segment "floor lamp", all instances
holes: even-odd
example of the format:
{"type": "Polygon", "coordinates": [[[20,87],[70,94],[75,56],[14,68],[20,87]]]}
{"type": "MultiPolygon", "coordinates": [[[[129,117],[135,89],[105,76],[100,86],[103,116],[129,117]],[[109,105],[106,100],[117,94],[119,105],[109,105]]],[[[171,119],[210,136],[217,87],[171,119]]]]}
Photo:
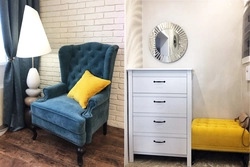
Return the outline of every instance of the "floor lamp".
{"type": "Polygon", "coordinates": [[[31,127],[32,125],[30,107],[31,103],[37,99],[41,92],[39,88],[40,84],[40,77],[38,72],[36,68],[34,68],[34,57],[41,56],[47,54],[52,51],[44,29],[38,13],[38,12],[29,6],[26,5],[24,11],[23,19],[21,27],[18,45],[17,49],[17,53],[16,57],[23,58],[32,58],[32,67],[30,68],[28,73],[26,82],[27,82],[28,89],[26,89],[26,94],[29,96],[24,99],[24,101],[27,106],[24,111],[25,115],[25,120],[24,120],[27,127],[31,127]]]}
{"type": "Polygon", "coordinates": [[[38,88],[40,85],[40,77],[38,72],[36,68],[34,68],[34,57],[42,56],[51,52],[51,48],[44,29],[38,13],[38,12],[31,7],[27,5],[26,4],[24,11],[23,19],[21,28],[20,33],[18,45],[17,49],[17,53],[16,57],[23,58],[32,58],[32,68],[29,70],[26,82],[27,82],[28,89],[26,89],[26,94],[31,97],[37,97],[40,93],[40,89],[38,88]]]}

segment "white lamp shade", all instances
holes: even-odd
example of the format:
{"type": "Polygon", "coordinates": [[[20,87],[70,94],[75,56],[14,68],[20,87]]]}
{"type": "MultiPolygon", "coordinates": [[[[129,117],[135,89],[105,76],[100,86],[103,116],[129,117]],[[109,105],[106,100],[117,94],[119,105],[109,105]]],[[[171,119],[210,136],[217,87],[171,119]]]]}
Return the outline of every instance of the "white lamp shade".
{"type": "Polygon", "coordinates": [[[27,58],[40,56],[48,53],[51,52],[51,48],[44,29],[38,13],[38,12],[31,7],[26,5],[25,7],[22,24],[19,39],[17,50],[17,55],[15,56],[22,58],[27,58]]]}

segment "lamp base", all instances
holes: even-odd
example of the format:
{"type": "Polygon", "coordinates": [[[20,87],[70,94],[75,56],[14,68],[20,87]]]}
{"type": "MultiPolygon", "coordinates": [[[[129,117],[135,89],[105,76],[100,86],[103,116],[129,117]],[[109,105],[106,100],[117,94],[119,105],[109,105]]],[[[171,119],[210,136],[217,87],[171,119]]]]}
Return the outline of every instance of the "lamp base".
{"type": "Polygon", "coordinates": [[[31,97],[36,97],[41,94],[39,93],[41,92],[40,89],[26,89],[26,94],[31,97]]]}
{"type": "Polygon", "coordinates": [[[26,94],[31,97],[36,97],[41,94],[39,93],[41,92],[40,89],[37,88],[40,86],[40,77],[38,72],[36,68],[30,68],[28,73],[26,83],[27,81],[27,86],[30,88],[26,89],[26,94]]]}

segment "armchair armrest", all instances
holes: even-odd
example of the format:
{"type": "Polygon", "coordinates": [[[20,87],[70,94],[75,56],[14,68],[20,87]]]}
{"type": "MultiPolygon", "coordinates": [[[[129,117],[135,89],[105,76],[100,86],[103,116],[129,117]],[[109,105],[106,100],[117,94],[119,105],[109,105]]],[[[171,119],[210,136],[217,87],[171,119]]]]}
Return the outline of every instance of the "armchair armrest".
{"type": "Polygon", "coordinates": [[[105,89],[104,90],[98,93],[92,97],[88,100],[88,105],[86,109],[85,110],[82,115],[87,118],[93,117],[92,116],[92,111],[93,109],[107,101],[109,99],[109,95],[110,91],[111,90],[105,89]]]}
{"type": "Polygon", "coordinates": [[[51,86],[49,86],[43,89],[44,97],[41,98],[36,101],[41,102],[42,102],[55,97],[62,95],[66,93],[67,93],[67,87],[65,83],[58,83],[58,84],[51,86]]]}

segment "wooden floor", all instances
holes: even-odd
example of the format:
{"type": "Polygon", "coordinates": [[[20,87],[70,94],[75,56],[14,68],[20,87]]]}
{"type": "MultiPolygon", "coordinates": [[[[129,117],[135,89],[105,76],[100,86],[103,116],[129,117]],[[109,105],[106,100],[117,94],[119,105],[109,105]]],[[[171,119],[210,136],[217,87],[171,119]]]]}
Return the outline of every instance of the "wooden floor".
{"type": "MultiPolygon", "coordinates": [[[[76,151],[77,147],[74,145],[44,130],[40,129],[37,130],[38,134],[37,139],[33,141],[32,139],[32,132],[28,129],[24,129],[16,132],[7,132],[2,136],[0,136],[0,167],[74,167],[78,166],[76,161],[77,157],[76,151]]],[[[124,133],[123,129],[116,128],[108,126],[107,136],[102,135],[102,129],[100,129],[95,133],[93,138],[92,143],[85,146],[86,152],[83,158],[84,163],[83,167],[124,167],[124,133]]]]}

